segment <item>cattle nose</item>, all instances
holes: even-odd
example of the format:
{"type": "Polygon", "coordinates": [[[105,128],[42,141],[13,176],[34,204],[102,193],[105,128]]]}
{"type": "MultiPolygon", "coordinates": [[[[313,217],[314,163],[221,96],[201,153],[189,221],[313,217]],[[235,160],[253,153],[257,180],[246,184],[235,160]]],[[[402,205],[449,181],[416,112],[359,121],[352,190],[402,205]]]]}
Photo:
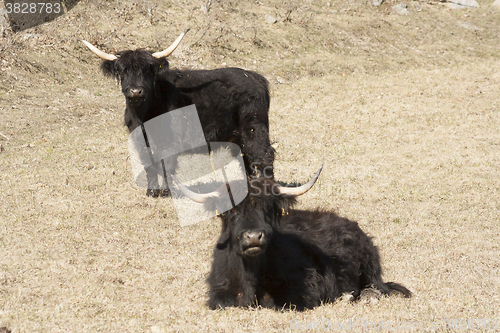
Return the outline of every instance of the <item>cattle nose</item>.
{"type": "Polygon", "coordinates": [[[243,237],[246,246],[249,247],[262,246],[263,244],[264,236],[262,231],[248,231],[244,232],[243,237]]]}
{"type": "Polygon", "coordinates": [[[137,98],[142,97],[143,91],[143,90],[139,88],[140,89],[130,89],[130,97],[133,98],[137,98]]]}

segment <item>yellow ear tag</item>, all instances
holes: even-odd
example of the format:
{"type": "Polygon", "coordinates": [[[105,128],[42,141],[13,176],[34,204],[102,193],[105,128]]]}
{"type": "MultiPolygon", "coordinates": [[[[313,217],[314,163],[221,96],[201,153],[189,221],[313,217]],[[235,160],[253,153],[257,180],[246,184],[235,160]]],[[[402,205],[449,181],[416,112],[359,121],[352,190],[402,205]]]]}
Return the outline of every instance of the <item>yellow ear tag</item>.
{"type": "Polygon", "coordinates": [[[282,216],[286,215],[285,214],[285,210],[286,209],[282,208],[282,216]]]}

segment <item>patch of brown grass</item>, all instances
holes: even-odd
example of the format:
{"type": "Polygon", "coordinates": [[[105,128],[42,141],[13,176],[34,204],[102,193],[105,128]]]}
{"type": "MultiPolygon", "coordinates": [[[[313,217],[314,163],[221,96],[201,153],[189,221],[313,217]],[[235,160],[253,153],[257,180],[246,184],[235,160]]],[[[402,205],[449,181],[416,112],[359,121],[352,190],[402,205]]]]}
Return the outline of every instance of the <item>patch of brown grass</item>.
{"type": "Polygon", "coordinates": [[[295,325],[326,320],[335,323],[359,320],[427,324],[439,320],[439,331],[444,331],[447,319],[499,319],[499,287],[500,143],[497,93],[500,89],[498,13],[489,12],[489,3],[476,10],[452,11],[438,4],[418,3],[422,10],[403,17],[390,14],[391,1],[376,9],[361,1],[308,3],[296,1],[237,4],[225,1],[211,3],[208,14],[199,10],[201,2],[183,1],[175,5],[158,2],[109,2],[83,1],[57,21],[0,39],[0,132],[11,139],[0,137],[4,149],[0,154],[0,327],[7,326],[14,332],[60,331],[123,332],[203,331],[218,332],[255,331],[290,331],[295,325]],[[82,37],[109,51],[140,47],[157,50],[166,47],[187,26],[192,28],[181,47],[171,56],[172,67],[213,68],[226,65],[258,70],[272,82],[271,137],[277,152],[275,177],[284,182],[304,182],[324,163],[324,170],[316,186],[301,199],[299,206],[331,208],[359,223],[380,248],[386,280],[400,282],[413,291],[414,299],[384,298],[375,304],[340,301],[300,313],[253,309],[207,310],[205,280],[210,268],[212,249],[219,234],[219,222],[215,219],[187,227],[179,226],[171,199],[152,199],[133,185],[127,150],[127,131],[122,127],[123,98],[117,85],[99,74],[99,61],[74,39],[82,37]],[[457,20],[468,21],[482,29],[471,32],[456,24],[457,20]],[[279,19],[273,26],[263,22],[266,12],[279,19]]]}

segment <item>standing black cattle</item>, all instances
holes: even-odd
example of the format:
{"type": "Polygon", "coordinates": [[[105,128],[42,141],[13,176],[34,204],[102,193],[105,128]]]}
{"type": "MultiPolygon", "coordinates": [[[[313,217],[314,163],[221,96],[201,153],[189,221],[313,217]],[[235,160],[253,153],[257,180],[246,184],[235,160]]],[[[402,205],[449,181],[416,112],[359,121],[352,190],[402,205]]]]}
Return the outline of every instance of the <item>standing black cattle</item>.
{"type": "Polygon", "coordinates": [[[152,53],[143,49],[121,51],[114,55],[102,52],[86,41],[81,41],[103,60],[101,67],[104,74],[114,77],[121,83],[122,91],[126,98],[125,123],[130,132],[145,122],[166,112],[190,105],[195,104],[207,142],[233,142],[241,146],[247,174],[273,176],[274,151],[269,140],[269,127],[268,114],[270,99],[267,80],[257,73],[237,68],[226,68],[211,70],[178,70],[169,68],[169,63],[165,58],[173,52],[184,36],[186,29],[171,46],[162,52],[152,53]]]}
{"type": "MultiPolygon", "coordinates": [[[[320,170],[307,184],[297,188],[282,187],[270,179],[264,178],[250,179],[249,194],[237,207],[221,215],[222,223],[222,232],[214,251],[214,258],[208,282],[210,288],[208,305],[212,309],[239,306],[245,307],[258,305],[277,308],[292,307],[301,310],[317,306],[324,302],[330,302],[347,293],[357,298],[363,289],[372,287],[387,295],[394,291],[410,298],[411,292],[401,285],[392,282],[384,283],[381,277],[382,273],[378,251],[371,240],[359,227],[357,223],[338,216],[332,212],[318,210],[312,211],[290,209],[296,201],[297,197],[311,188],[319,175],[320,170]]],[[[204,202],[207,209],[212,209],[217,200],[217,193],[199,195],[180,185],[184,194],[197,202],[204,202]]],[[[230,188],[238,189],[238,185],[230,188]]]]}

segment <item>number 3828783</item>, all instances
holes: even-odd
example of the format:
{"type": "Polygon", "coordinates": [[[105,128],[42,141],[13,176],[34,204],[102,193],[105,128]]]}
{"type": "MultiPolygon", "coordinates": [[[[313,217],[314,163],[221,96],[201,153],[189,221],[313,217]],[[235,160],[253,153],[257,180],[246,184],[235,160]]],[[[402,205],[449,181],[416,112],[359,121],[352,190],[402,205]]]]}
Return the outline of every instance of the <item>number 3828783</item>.
{"type": "Polygon", "coordinates": [[[43,2],[35,3],[28,3],[24,2],[22,3],[5,3],[7,13],[9,14],[13,13],[17,14],[21,13],[22,14],[29,14],[44,13],[48,14],[55,13],[57,14],[61,12],[61,3],[41,3],[43,2]]]}

